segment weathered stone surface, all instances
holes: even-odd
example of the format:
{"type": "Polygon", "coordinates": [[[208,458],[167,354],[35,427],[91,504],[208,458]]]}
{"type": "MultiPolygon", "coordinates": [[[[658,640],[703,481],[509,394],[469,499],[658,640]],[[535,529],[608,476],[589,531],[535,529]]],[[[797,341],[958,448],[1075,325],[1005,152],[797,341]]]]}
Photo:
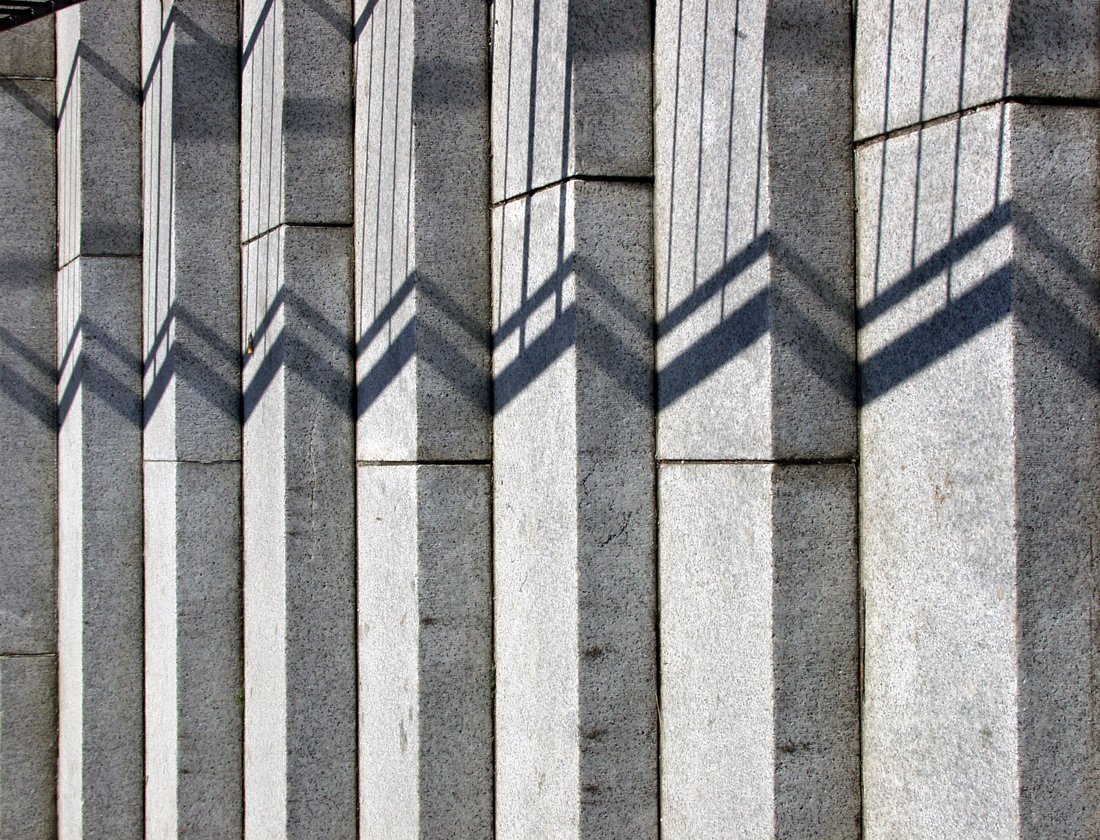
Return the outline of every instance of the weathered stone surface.
{"type": "Polygon", "coordinates": [[[240,355],[234,339],[240,332],[238,119],[237,18],[234,7],[210,0],[179,0],[163,8],[160,0],[145,0],[143,28],[145,225],[143,256],[144,262],[145,455],[147,459],[207,461],[240,459],[240,355]]]}
{"type": "Polygon", "coordinates": [[[484,8],[460,1],[417,5],[409,0],[356,3],[357,34],[356,233],[358,408],[358,457],[362,460],[487,460],[489,453],[489,256],[488,41],[484,8]]]}
{"type": "Polygon", "coordinates": [[[663,459],[847,458],[855,447],[852,214],[849,83],[851,51],[849,5],[835,0],[813,6],[779,0],[750,4],[729,0],[686,4],[663,1],[657,4],[655,148],[655,198],[659,396],[658,452],[663,459]]]}
{"type": "Polygon", "coordinates": [[[57,467],[56,398],[56,302],[55,157],[52,81],[0,80],[0,367],[0,471],[5,481],[0,496],[0,653],[46,653],[56,650],[56,481],[57,467]]]}
{"type": "Polygon", "coordinates": [[[860,348],[863,376],[861,539],[866,609],[865,797],[868,837],[1091,837],[1099,801],[1095,711],[1099,699],[1089,677],[1097,656],[1090,614],[1098,588],[1088,546],[1098,521],[1096,484],[1099,464],[1091,438],[1098,417],[1095,279],[1100,253],[1095,232],[1098,122],[1094,110],[1010,106],[994,107],[859,150],[860,348]]]}
{"type": "Polygon", "coordinates": [[[351,0],[246,0],[242,6],[241,116],[242,239],[250,240],[283,223],[351,224],[352,113],[351,0]]]}
{"type": "Polygon", "coordinates": [[[245,834],[263,836],[355,838],[357,822],[356,751],[354,400],[352,341],[351,231],[344,227],[283,227],[247,244],[243,256],[244,436],[245,804],[245,834]]]}
{"type": "Polygon", "coordinates": [[[646,2],[556,0],[550,3],[494,4],[492,94],[493,201],[501,201],[575,175],[619,176],[648,176],[652,174],[652,10],[646,2]]]}
{"type": "Polygon", "coordinates": [[[487,465],[397,465],[359,466],[359,506],[360,834],[428,838],[493,837],[492,630],[489,469],[487,465]]]}
{"type": "Polygon", "coordinates": [[[665,464],[660,475],[662,794],[662,836],[671,838],[830,837],[860,837],[858,638],[854,468],[846,465],[781,466],[762,464],[665,464]]]}
{"type": "Polygon", "coordinates": [[[242,683],[240,465],[236,463],[145,462],[146,532],[145,536],[146,800],[146,829],[149,837],[240,837],[242,822],[242,683]]]}
{"type": "Polygon", "coordinates": [[[887,0],[858,3],[855,79],[857,139],[957,112],[1009,96],[1091,98],[1100,97],[1100,8],[1091,0],[994,0],[974,4],[965,0],[931,3],[895,3],[887,0]]]}
{"type": "Polygon", "coordinates": [[[13,30],[8,30],[0,41],[0,76],[53,79],[55,63],[54,22],[52,14],[28,24],[22,25],[13,30]]]}
{"type": "Polygon", "coordinates": [[[494,430],[495,581],[497,692],[497,828],[511,837],[656,837],[657,827],[654,462],[653,444],[651,204],[648,186],[574,181],[501,206],[494,211],[494,367],[496,420],[494,430]]]}
{"type": "Polygon", "coordinates": [[[59,265],[65,266],[78,255],[131,255],[141,253],[142,224],[139,0],[88,0],[56,14],[57,60],[57,111],[59,265]]]}
{"type": "Polygon", "coordinates": [[[60,838],[138,838],[143,834],[143,628],[141,409],[141,270],[139,257],[78,257],[58,274],[59,462],[58,622],[59,696],[58,828],[60,838]]]}
{"type": "Polygon", "coordinates": [[[0,835],[32,840],[51,840],[57,836],[55,795],[57,728],[57,657],[51,654],[41,655],[0,655],[0,835]]]}

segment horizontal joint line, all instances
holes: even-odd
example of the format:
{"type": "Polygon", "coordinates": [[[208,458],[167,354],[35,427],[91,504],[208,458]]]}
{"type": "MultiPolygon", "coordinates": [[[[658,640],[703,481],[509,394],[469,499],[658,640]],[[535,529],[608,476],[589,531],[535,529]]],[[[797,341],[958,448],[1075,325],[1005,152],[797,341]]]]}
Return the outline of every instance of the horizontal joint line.
{"type": "Polygon", "coordinates": [[[493,209],[515,201],[532,197],[542,192],[558,188],[571,182],[612,183],[651,185],[655,182],[653,175],[631,176],[580,174],[575,174],[505,198],[492,204],[493,209]]]}
{"type": "Polygon", "coordinates": [[[252,237],[241,240],[241,246],[243,247],[281,229],[286,228],[298,228],[349,229],[353,228],[353,223],[319,222],[280,222],[280,223],[252,237]]]}

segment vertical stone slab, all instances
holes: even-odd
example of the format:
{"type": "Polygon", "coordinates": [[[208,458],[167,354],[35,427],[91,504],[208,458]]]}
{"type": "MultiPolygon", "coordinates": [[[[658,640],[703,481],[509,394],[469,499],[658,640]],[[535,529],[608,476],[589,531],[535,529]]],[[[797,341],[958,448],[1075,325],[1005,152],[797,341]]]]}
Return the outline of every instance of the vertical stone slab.
{"type": "Polygon", "coordinates": [[[649,178],[652,174],[652,11],[648,3],[632,0],[628,3],[598,0],[581,4],[572,0],[493,5],[492,132],[493,159],[492,196],[494,203],[575,176],[649,178]]]}
{"type": "Polygon", "coordinates": [[[495,569],[497,690],[497,829],[504,834],[533,837],[654,837],[657,832],[657,793],[653,415],[651,313],[651,194],[647,185],[581,182],[543,190],[494,209],[494,369],[496,418],[494,430],[495,569]]]}
{"type": "Polygon", "coordinates": [[[242,6],[241,191],[242,284],[244,593],[245,653],[245,837],[352,838],[357,832],[356,727],[353,289],[351,275],[352,121],[351,0],[250,0],[242,6]]]}
{"type": "Polygon", "coordinates": [[[54,748],[57,734],[57,663],[55,654],[37,655],[0,655],[0,802],[0,828],[5,835],[38,840],[48,840],[57,836],[56,819],[56,753],[54,748]]]}
{"type": "Polygon", "coordinates": [[[111,839],[143,835],[143,701],[142,562],[141,221],[140,46],[138,4],[91,1],[57,15],[58,201],[59,270],[57,284],[59,522],[58,593],[59,719],[58,836],[111,839]]]}
{"type": "Polygon", "coordinates": [[[838,0],[813,8],[783,0],[749,4],[731,0],[713,0],[704,4],[658,3],[656,32],[655,197],[659,395],[658,454],[665,459],[850,458],[855,446],[851,217],[853,205],[848,127],[851,118],[849,4],[838,0]]]}
{"type": "Polygon", "coordinates": [[[351,251],[350,231],[343,227],[283,226],[244,246],[244,408],[245,836],[354,837],[356,832],[355,514],[354,477],[351,251]]]}
{"type": "Polygon", "coordinates": [[[432,3],[386,0],[356,4],[356,274],[359,543],[360,833],[431,838],[493,836],[492,616],[490,535],[489,224],[489,156],[488,31],[485,7],[463,2],[432,3]]]}
{"type": "Polygon", "coordinates": [[[240,332],[239,229],[238,19],[235,7],[206,0],[180,0],[168,5],[152,0],[142,7],[145,220],[143,253],[146,564],[146,833],[152,837],[240,837],[242,822],[242,682],[239,353],[234,340],[240,332]]]}
{"type": "Polygon", "coordinates": [[[428,837],[493,837],[491,672],[493,663],[490,534],[490,470],[486,464],[393,464],[359,466],[359,562],[360,732],[361,835],[428,837]]]}
{"type": "Polygon", "coordinates": [[[859,710],[858,651],[851,638],[858,619],[855,541],[855,474],[852,465],[804,466],[696,463],[662,465],[660,480],[661,529],[662,835],[670,838],[859,837],[860,825],[858,723],[859,710]]]}
{"type": "MultiPolygon", "coordinates": [[[[56,651],[56,439],[55,360],[56,325],[55,286],[56,275],[54,81],[0,75],[0,143],[3,177],[0,183],[0,330],[0,469],[6,477],[4,491],[0,495],[0,655],[50,653],[56,651]]],[[[0,66],[0,73],[53,71],[39,60],[24,60],[15,66],[0,66]]],[[[23,56],[23,51],[15,51],[12,61],[23,56]]]]}
{"type": "Polygon", "coordinates": [[[860,198],[860,352],[863,374],[861,541],[866,610],[865,787],[868,837],[883,838],[962,834],[989,838],[1090,837],[1099,800],[1097,738],[1093,610],[1098,584],[1087,546],[1097,525],[1095,448],[1090,443],[1098,412],[1095,279],[1100,251],[1095,233],[1098,129],[1095,109],[999,105],[860,148],[857,158],[860,198]]]}
{"type": "Polygon", "coordinates": [[[856,100],[855,137],[864,138],[1012,96],[1096,99],[1100,94],[1100,10],[1089,0],[1070,0],[1058,3],[1041,0],[1008,0],[899,3],[888,0],[876,0],[857,4],[855,80],[856,100]]]}

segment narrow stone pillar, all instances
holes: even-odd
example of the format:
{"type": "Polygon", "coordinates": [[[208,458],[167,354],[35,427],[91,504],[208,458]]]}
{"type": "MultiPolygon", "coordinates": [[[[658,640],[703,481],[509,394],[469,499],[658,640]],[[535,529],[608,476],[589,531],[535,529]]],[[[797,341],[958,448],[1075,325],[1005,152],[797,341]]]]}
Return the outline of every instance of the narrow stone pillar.
{"type": "Polygon", "coordinates": [[[501,836],[571,838],[657,838],[658,822],[654,415],[652,319],[652,21],[647,3],[495,4],[493,38],[493,319],[497,831],[501,836]]]}
{"type": "Polygon", "coordinates": [[[486,6],[477,3],[382,0],[356,3],[356,244],[358,423],[359,760],[361,837],[493,838],[493,696],[489,332],[489,33],[486,6]]]}
{"type": "Polygon", "coordinates": [[[850,4],[844,0],[818,3],[660,0],[657,5],[655,187],[660,547],[662,837],[666,840],[774,837],[860,837],[858,623],[856,552],[855,400],[852,217],[850,4]]]}
{"type": "Polygon", "coordinates": [[[144,163],[143,334],[144,384],[146,748],[146,836],[160,838],[240,838],[242,830],[242,707],[240,355],[235,341],[240,332],[238,18],[236,6],[216,0],[142,0],[142,48],[144,163]]]}
{"type": "Polygon", "coordinates": [[[1093,556],[1100,516],[1100,461],[1095,440],[1100,411],[1100,311],[1098,307],[1100,158],[1100,11],[1094,3],[1005,2],[977,4],[960,1],[917,10],[882,2],[860,4],[856,63],[860,361],[862,380],[861,549],[866,610],[864,733],[865,836],[872,840],[957,836],[1021,840],[1094,838],[1100,809],[1100,728],[1095,611],[1100,584],[1093,556]]]}
{"type": "Polygon", "coordinates": [[[56,761],[57,739],[56,686],[56,512],[57,473],[56,392],[56,173],[54,24],[51,18],[3,33],[0,39],[0,351],[0,474],[5,475],[0,501],[0,836],[45,840],[56,836],[56,761]]]}
{"type": "Polygon", "coordinates": [[[141,308],[141,174],[139,2],[90,1],[57,14],[57,62],[59,257],[57,323],[59,418],[59,712],[58,831],[60,838],[138,838],[144,835],[142,476],[141,308]]]}
{"type": "Polygon", "coordinates": [[[251,838],[355,838],[357,829],[356,740],[354,392],[351,282],[352,160],[351,3],[338,0],[246,0],[243,7],[242,92],[241,106],[243,443],[245,718],[245,836],[251,838]]]}

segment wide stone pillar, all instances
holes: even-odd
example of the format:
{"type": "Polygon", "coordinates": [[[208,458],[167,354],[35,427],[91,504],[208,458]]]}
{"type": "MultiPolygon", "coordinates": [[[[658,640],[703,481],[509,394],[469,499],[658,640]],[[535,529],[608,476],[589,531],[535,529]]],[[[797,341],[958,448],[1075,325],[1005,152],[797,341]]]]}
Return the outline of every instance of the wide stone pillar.
{"type": "Polygon", "coordinates": [[[355,838],[357,829],[356,738],[354,414],[351,257],[352,129],[351,3],[334,0],[249,0],[243,5],[241,129],[242,252],[243,466],[244,586],[244,736],[245,836],[251,838],[355,838]]]}
{"type": "Polygon", "coordinates": [[[57,668],[56,533],[57,442],[56,423],[56,154],[53,20],[45,20],[3,33],[0,45],[0,229],[0,467],[5,479],[0,499],[0,835],[40,839],[56,837],[57,668]]]}
{"type": "Polygon", "coordinates": [[[488,23],[485,6],[478,3],[383,0],[355,3],[356,98],[355,229],[357,371],[359,748],[360,836],[493,838],[493,785],[493,693],[489,335],[490,296],[488,23]]]}
{"type": "Polygon", "coordinates": [[[1093,837],[1100,805],[1100,770],[1095,613],[1098,580],[1091,552],[1100,516],[1095,431],[1100,413],[1097,306],[1100,115],[1096,109],[1100,10],[1088,3],[945,4],[916,21],[885,3],[860,4],[857,141],[860,360],[862,375],[861,553],[866,604],[864,738],[865,835],[872,840],[953,836],[992,838],[1093,837]],[[947,64],[935,45],[959,30],[967,33],[947,64]]]}
{"type": "Polygon", "coordinates": [[[138,838],[144,834],[143,657],[141,302],[141,213],[140,46],[138,2],[91,1],[57,14],[57,61],[59,256],[57,287],[59,430],[59,539],[58,543],[59,703],[58,833],[61,838],[138,838]]]}
{"type": "Polygon", "coordinates": [[[859,624],[855,551],[855,399],[852,220],[850,5],[846,2],[661,2],[657,2],[655,184],[659,496],[661,593],[662,833],[664,838],[858,837],[860,829],[858,680],[859,624]]]}
{"type": "Polygon", "coordinates": [[[240,332],[238,17],[235,6],[214,0],[144,0],[142,7],[144,226],[143,270],[144,450],[145,502],[146,834],[150,837],[240,837],[242,828],[242,747],[241,502],[240,357],[235,340],[240,332]]]}
{"type": "Polygon", "coordinates": [[[494,538],[496,678],[497,833],[508,836],[568,838],[656,838],[658,830],[655,489],[652,315],[652,28],[647,4],[561,3],[495,5],[493,28],[493,214],[494,538]]]}

